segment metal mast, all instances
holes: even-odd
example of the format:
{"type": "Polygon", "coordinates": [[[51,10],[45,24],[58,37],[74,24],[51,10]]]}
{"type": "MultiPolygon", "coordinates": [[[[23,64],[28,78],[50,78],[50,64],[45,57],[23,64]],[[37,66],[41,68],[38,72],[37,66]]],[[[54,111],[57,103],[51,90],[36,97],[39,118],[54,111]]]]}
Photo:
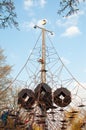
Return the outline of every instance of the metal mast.
{"type": "Polygon", "coordinates": [[[45,30],[46,29],[42,28],[42,59],[41,66],[42,64],[41,69],[41,77],[42,83],[45,83],[46,81],[46,50],[45,37],[45,30]]]}
{"type": "Polygon", "coordinates": [[[50,31],[42,27],[40,27],[36,25],[35,24],[34,28],[38,28],[42,30],[42,58],[40,59],[41,65],[41,79],[42,83],[46,83],[46,48],[45,37],[45,33],[48,32],[52,35],[54,34],[50,31]]]}
{"type": "MultiPolygon", "coordinates": [[[[36,25],[35,26],[34,28],[38,28],[42,30],[42,50],[41,59],[39,61],[41,64],[41,81],[42,83],[46,83],[46,48],[45,37],[45,33],[48,32],[52,34],[53,34],[51,31],[47,30],[44,28],[40,27],[36,25]]],[[[45,116],[42,120],[41,118],[41,121],[45,122],[46,118],[46,113],[45,111],[41,109],[42,116],[43,115],[45,116]]],[[[41,125],[41,129],[44,130],[46,130],[45,125],[41,125]]]]}

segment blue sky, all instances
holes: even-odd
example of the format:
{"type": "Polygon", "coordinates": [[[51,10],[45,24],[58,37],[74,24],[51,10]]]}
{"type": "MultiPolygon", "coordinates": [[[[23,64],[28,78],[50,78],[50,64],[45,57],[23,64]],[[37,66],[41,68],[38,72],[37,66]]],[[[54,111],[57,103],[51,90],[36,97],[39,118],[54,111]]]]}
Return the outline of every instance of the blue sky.
{"type": "Polygon", "coordinates": [[[84,3],[80,0],[80,10],[78,13],[67,18],[62,17],[62,14],[60,17],[57,13],[59,4],[57,0],[15,0],[14,2],[15,4],[17,16],[17,20],[19,23],[20,32],[13,27],[13,28],[0,29],[0,47],[4,49],[4,53],[7,57],[7,62],[9,65],[13,65],[11,76],[12,74],[12,77],[16,77],[17,74],[20,70],[26,61],[27,58],[34,45],[35,41],[36,41],[40,31],[38,30],[33,29],[33,25],[38,24],[36,25],[40,25],[40,20],[45,19],[47,20],[47,24],[44,26],[48,29],[54,32],[55,35],[52,37],[52,41],[59,55],[67,67],[76,78],[78,80],[85,85],[86,81],[86,33],[86,3],[84,3]]]}

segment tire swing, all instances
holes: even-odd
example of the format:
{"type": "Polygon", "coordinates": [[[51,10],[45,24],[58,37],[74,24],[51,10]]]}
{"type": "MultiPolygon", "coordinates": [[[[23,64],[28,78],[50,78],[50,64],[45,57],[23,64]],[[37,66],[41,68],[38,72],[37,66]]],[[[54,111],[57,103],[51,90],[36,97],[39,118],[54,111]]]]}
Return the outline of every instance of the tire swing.
{"type": "Polygon", "coordinates": [[[29,89],[22,89],[18,94],[18,104],[22,105],[20,106],[26,109],[31,109],[31,108],[35,101],[35,96],[33,91],[29,89]]]}
{"type": "Polygon", "coordinates": [[[34,91],[35,93],[36,100],[40,108],[41,107],[42,109],[49,110],[47,109],[51,108],[52,104],[52,92],[50,87],[45,83],[42,83],[38,84],[38,85],[35,89],[34,91]]]}
{"type": "Polygon", "coordinates": [[[61,107],[65,107],[69,105],[71,102],[71,92],[65,88],[61,87],[63,88],[58,88],[54,93],[54,103],[59,106],[61,107]]]}

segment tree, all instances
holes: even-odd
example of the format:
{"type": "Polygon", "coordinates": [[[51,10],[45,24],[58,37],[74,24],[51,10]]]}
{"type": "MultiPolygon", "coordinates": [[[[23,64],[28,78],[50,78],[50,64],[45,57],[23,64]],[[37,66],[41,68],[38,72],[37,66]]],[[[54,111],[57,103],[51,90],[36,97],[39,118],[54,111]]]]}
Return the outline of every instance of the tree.
{"type": "MultiPolygon", "coordinates": [[[[15,10],[15,6],[13,1],[11,0],[1,0],[0,3],[0,28],[6,28],[6,27],[14,25],[18,30],[18,22],[15,20],[17,16],[15,10]]],[[[60,10],[59,8],[57,13],[60,14],[64,13],[64,16],[68,16],[78,11],[79,9],[78,10],[79,1],[81,0],[60,0],[60,10]]],[[[84,1],[86,0],[82,0],[84,1]]]]}
{"type": "MultiPolygon", "coordinates": [[[[68,16],[75,13],[79,10],[78,6],[80,2],[80,0],[60,0],[60,8],[57,13],[61,15],[63,12],[64,14],[64,16],[68,16]]],[[[85,0],[82,1],[84,2],[85,0]]]]}
{"type": "MultiPolygon", "coordinates": [[[[68,110],[65,114],[65,118],[68,122],[68,127],[67,128],[71,130],[82,130],[81,125],[82,127],[83,122],[83,118],[84,118],[80,110],[72,108],[68,113],[68,110]]],[[[83,111],[83,110],[82,109],[82,111],[83,111]]]]}
{"type": "Polygon", "coordinates": [[[13,2],[11,1],[13,0],[1,0],[0,3],[0,28],[6,28],[6,27],[14,25],[17,29],[18,25],[18,21],[17,23],[16,20],[15,20],[17,16],[15,12],[15,7],[13,2]]]}
{"type": "Polygon", "coordinates": [[[9,96],[8,97],[9,93],[8,89],[6,89],[9,85],[11,82],[10,77],[9,79],[9,75],[11,71],[11,66],[7,65],[6,62],[6,58],[3,54],[3,51],[0,47],[0,108],[5,106],[8,102],[7,103],[9,96]]]}

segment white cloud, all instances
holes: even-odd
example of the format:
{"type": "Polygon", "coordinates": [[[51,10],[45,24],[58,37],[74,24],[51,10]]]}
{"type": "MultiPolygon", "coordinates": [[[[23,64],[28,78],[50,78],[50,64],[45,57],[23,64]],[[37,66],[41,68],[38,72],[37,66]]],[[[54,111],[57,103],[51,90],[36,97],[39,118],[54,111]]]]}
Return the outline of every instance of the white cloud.
{"type": "MultiPolygon", "coordinates": [[[[27,21],[28,22],[24,22],[22,26],[24,30],[28,31],[33,28],[34,28],[35,25],[37,25],[41,27],[43,27],[42,22],[43,19],[39,20],[33,19],[29,22],[27,21]]],[[[45,18],[46,22],[48,22],[47,18],[46,20],[45,18]]]]}
{"type": "Polygon", "coordinates": [[[34,23],[32,22],[24,22],[23,26],[25,30],[26,29],[28,31],[32,28],[34,27],[34,23]]]}
{"type": "Polygon", "coordinates": [[[33,1],[31,0],[24,0],[24,8],[27,10],[31,7],[33,6],[33,1]]]}
{"type": "Polygon", "coordinates": [[[31,8],[32,7],[37,6],[43,8],[45,6],[46,2],[46,0],[24,0],[24,8],[27,10],[31,8]]]}
{"type": "Polygon", "coordinates": [[[45,3],[46,5],[46,0],[40,0],[40,2],[39,2],[41,7],[44,7],[45,3]]]}
{"type": "Polygon", "coordinates": [[[71,18],[73,17],[70,18],[61,20],[57,20],[56,22],[56,26],[57,25],[61,27],[69,27],[67,26],[77,25],[77,18],[71,18]]]}
{"type": "Polygon", "coordinates": [[[31,19],[33,20],[29,22],[28,21],[23,23],[22,28],[27,31],[28,31],[33,28],[34,28],[35,23],[36,25],[36,20],[35,19],[31,19]]]}
{"type": "Polygon", "coordinates": [[[75,36],[81,34],[81,33],[78,27],[76,26],[72,26],[66,29],[66,30],[62,35],[62,36],[66,36],[70,37],[75,36]]]}
{"type": "Polygon", "coordinates": [[[56,21],[56,25],[61,27],[65,27],[74,26],[78,24],[79,16],[84,15],[86,13],[83,11],[79,11],[79,12],[66,18],[65,17],[56,21]]]}
{"type": "Polygon", "coordinates": [[[79,0],[80,3],[84,1],[83,0],[79,0]]]}
{"type": "Polygon", "coordinates": [[[78,12],[78,16],[83,15],[85,15],[85,10],[81,10],[78,12]]]}
{"type": "Polygon", "coordinates": [[[60,27],[62,28],[60,29],[65,28],[65,32],[62,34],[60,35],[63,36],[69,36],[70,37],[75,36],[81,34],[81,32],[78,27],[78,22],[80,18],[80,16],[84,15],[85,13],[85,11],[81,10],[79,12],[69,16],[70,17],[65,17],[56,21],[56,25],[59,27],[60,27]]]}

